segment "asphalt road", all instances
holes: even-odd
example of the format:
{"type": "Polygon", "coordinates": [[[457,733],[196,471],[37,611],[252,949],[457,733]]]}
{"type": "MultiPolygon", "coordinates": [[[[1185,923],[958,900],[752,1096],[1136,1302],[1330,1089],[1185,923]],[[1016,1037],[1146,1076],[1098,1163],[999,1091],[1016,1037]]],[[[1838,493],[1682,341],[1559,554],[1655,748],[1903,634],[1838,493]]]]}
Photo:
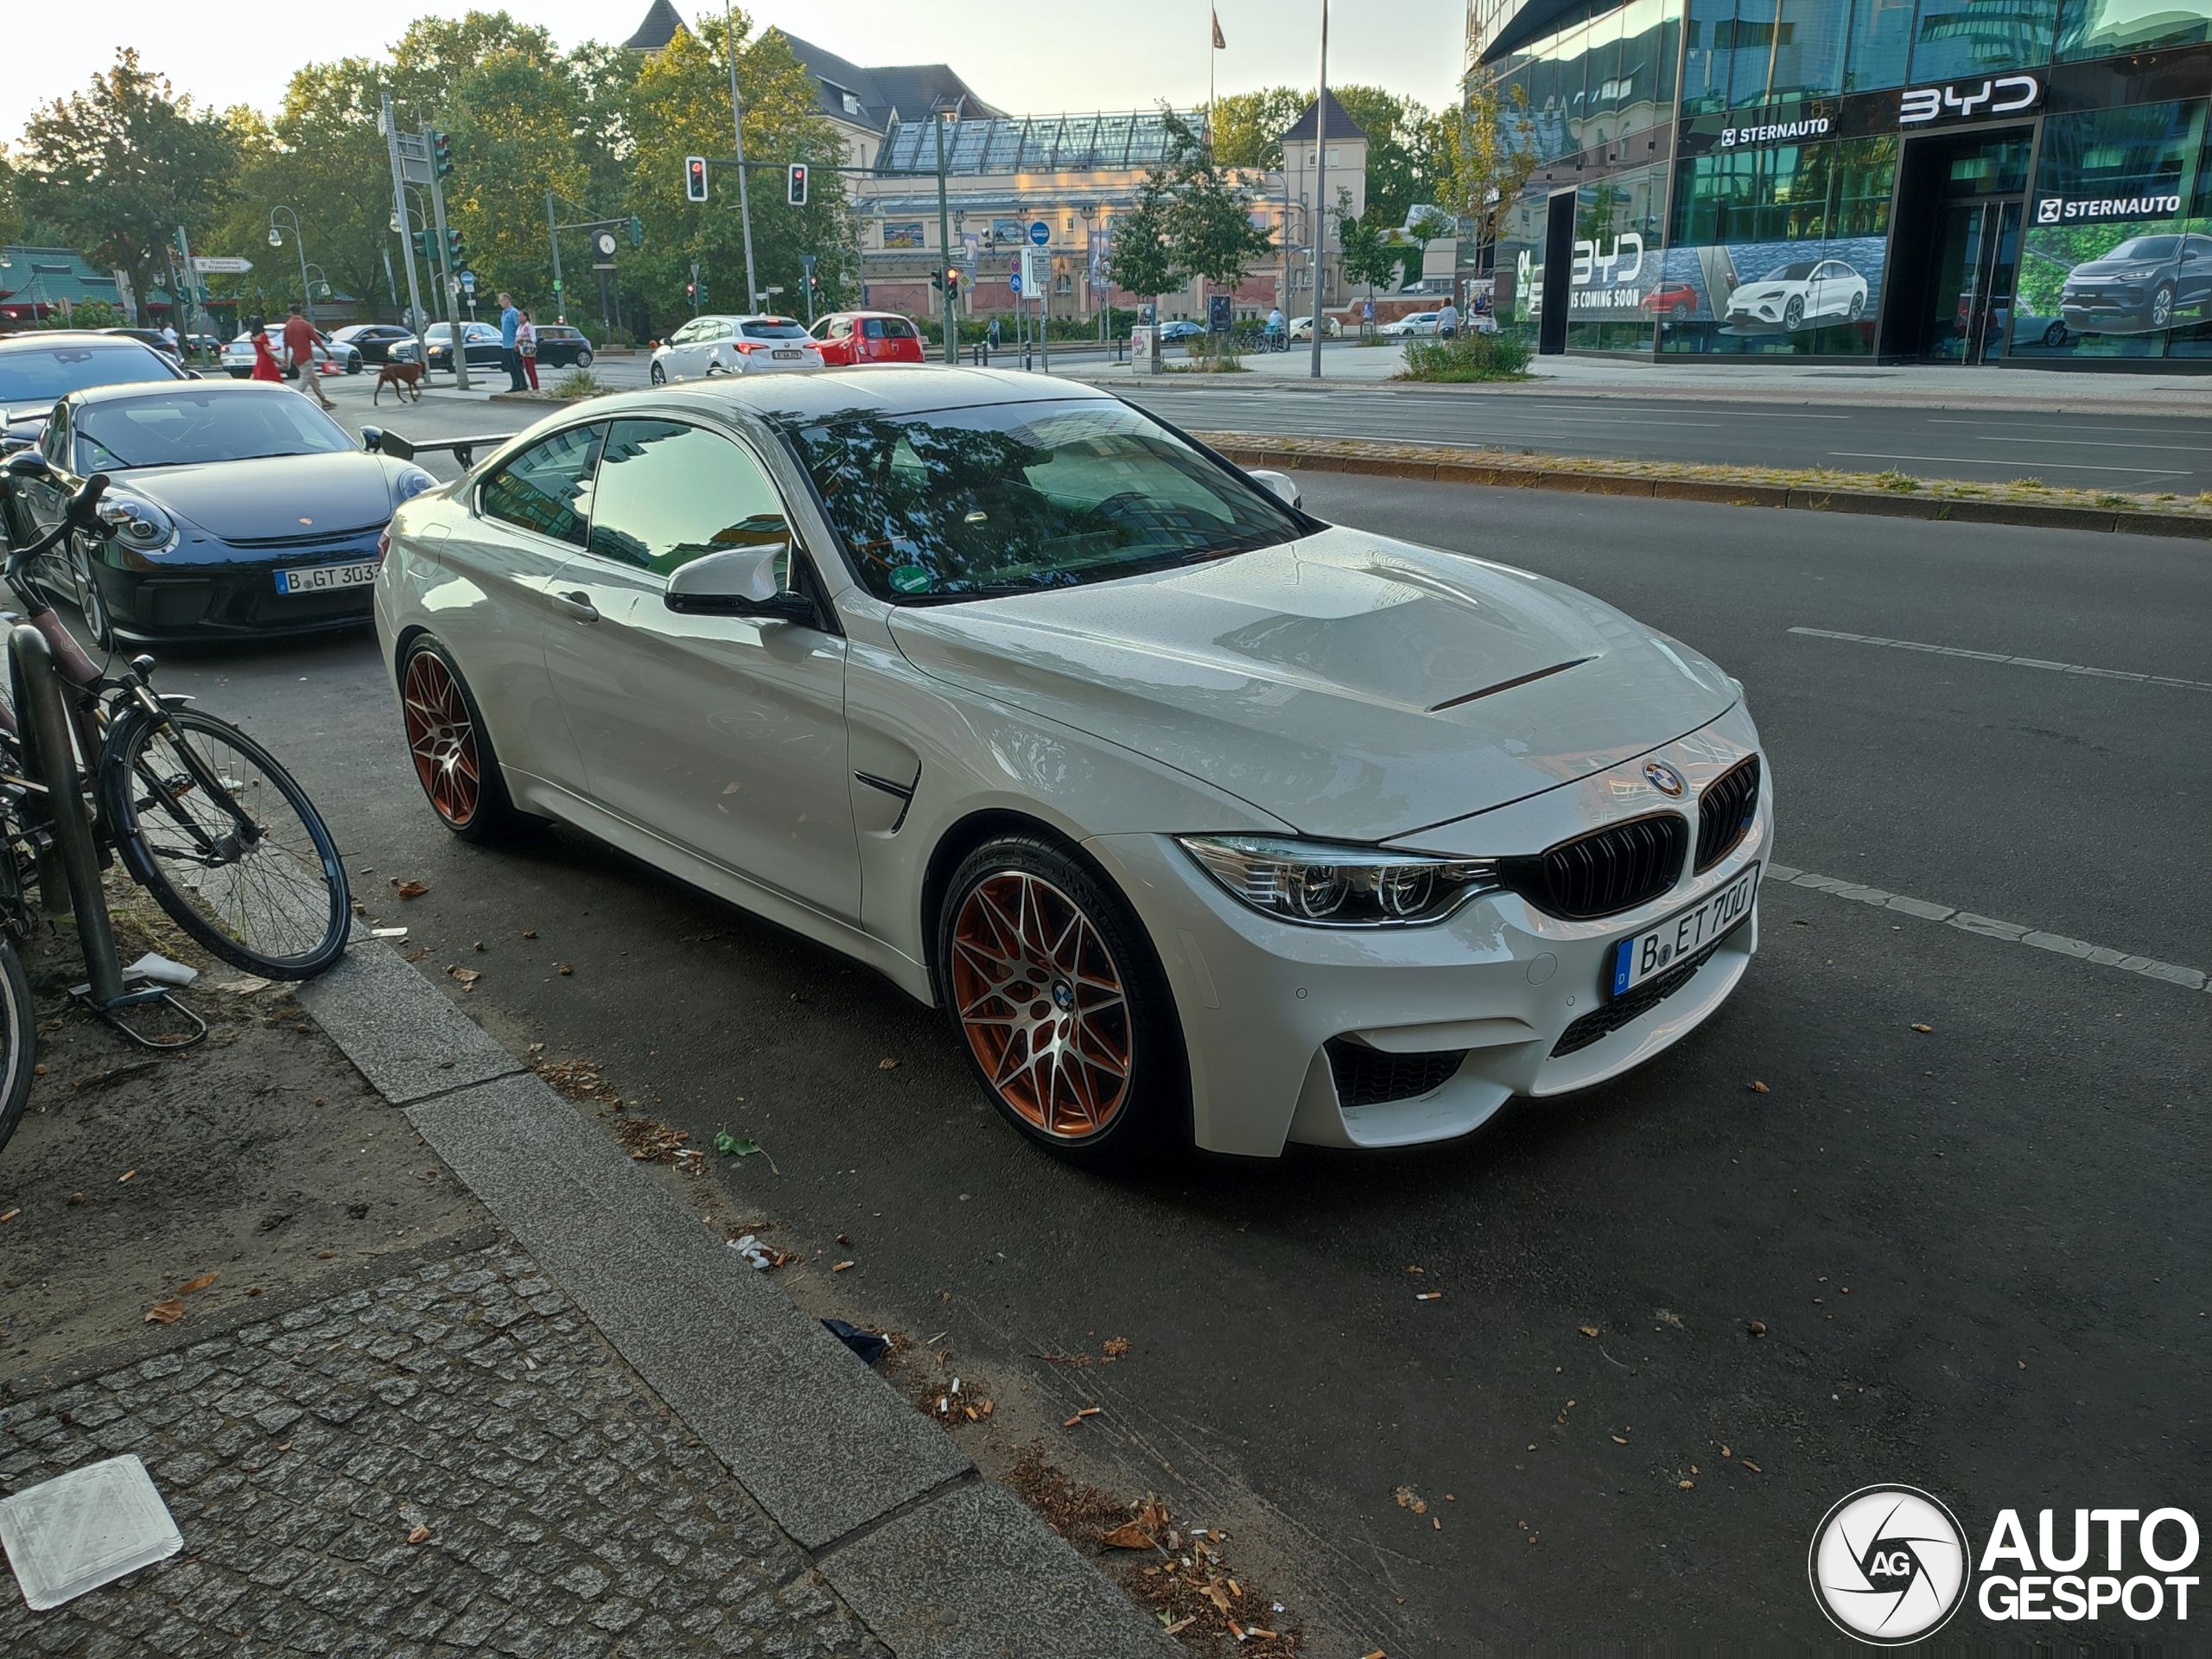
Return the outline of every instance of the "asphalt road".
{"type": "MultiPolygon", "coordinates": [[[[1806,1585],[1806,1546],[1828,1506],[1867,1482],[1908,1482],[1942,1496],[1980,1539],[2001,1508],[2197,1505],[2212,1484],[2205,1429],[2207,994],[1793,886],[1765,886],[1763,953],[1729,1006],[1659,1063],[1584,1096],[1512,1109],[1469,1141],[1404,1155],[1294,1154],[1268,1166],[1204,1161],[1122,1182],[1076,1174],[1030,1151],[982,1103],[940,1022],[861,970],[563,832],[490,852],[446,837],[419,799],[371,638],[167,654],[159,683],[246,721],[293,762],[336,829],[372,912],[410,926],[427,973],[457,962],[483,972],[467,1008],[506,1042],[594,1057],[623,1093],[702,1139],[726,1124],[770,1152],[709,1173],[786,1248],[854,1260],[833,1289],[851,1313],[951,1349],[1071,1467],[1118,1491],[1168,1491],[1186,1517],[1224,1526],[1332,1655],[1688,1639],[1741,1646],[1834,1642],[1806,1585]],[[1077,1370],[1037,1357],[1097,1349],[1126,1335],[1128,1358],[1077,1370]],[[403,906],[385,884],[404,875],[431,890],[403,906]]],[[[2140,539],[1314,476],[1305,486],[1322,516],[1538,569],[1592,590],[1713,655],[1745,680],[1779,788],[1778,855],[1796,866],[2166,962],[2209,968],[2212,690],[1837,640],[1841,632],[2205,683],[2212,568],[2194,544],[2140,539]]],[[[1967,1609],[1946,1633],[1961,1643],[2013,1638],[1967,1609]]]]}
{"type": "Polygon", "coordinates": [[[1402,442],[1500,447],[1542,454],[1885,472],[1998,483],[2030,477],[2048,484],[2120,492],[2169,492],[2185,496],[2212,488],[2212,419],[1844,406],[1819,410],[1789,405],[1527,395],[1369,390],[1347,383],[1323,395],[1253,389],[1144,387],[1131,398],[1187,428],[1283,435],[1387,438],[1402,442]]]}

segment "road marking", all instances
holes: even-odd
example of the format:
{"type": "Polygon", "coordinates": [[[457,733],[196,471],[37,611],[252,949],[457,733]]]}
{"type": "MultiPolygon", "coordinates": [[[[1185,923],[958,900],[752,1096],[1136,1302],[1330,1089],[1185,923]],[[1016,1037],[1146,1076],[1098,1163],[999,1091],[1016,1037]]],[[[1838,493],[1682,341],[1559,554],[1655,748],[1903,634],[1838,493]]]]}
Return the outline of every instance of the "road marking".
{"type": "Polygon", "coordinates": [[[1763,880],[1826,893],[2005,942],[2014,943],[2202,991],[2208,987],[2208,976],[2202,970],[2174,964],[2032,928],[1898,894],[1844,878],[1830,877],[1770,863],[1763,880]]]}
{"type": "Polygon", "coordinates": [[[2174,450],[2202,454],[2206,447],[2202,444],[2189,445],[2147,444],[2077,439],[1991,436],[1981,441],[1995,442],[2066,445],[2069,447],[2107,447],[2145,450],[2174,450]]]}
{"type": "Polygon", "coordinates": [[[2019,656],[1804,626],[1791,626],[1787,632],[1799,635],[2037,669],[2094,678],[2111,679],[2212,691],[2212,683],[2026,658],[2019,656]]]}
{"type": "MultiPolygon", "coordinates": [[[[1917,461],[1997,467],[2014,467],[2021,464],[2020,459],[1950,457],[1889,454],[1879,452],[1827,452],[1833,456],[1842,457],[1902,460],[1917,461]]],[[[2154,471],[2151,468],[2093,465],[2082,463],[2062,463],[2061,470],[2098,470],[2139,474],[2154,471]]]]}
{"type": "MultiPolygon", "coordinates": [[[[1928,424],[1953,424],[1985,429],[2048,430],[2050,423],[1993,423],[1942,417],[1929,417],[1928,424]]],[[[2168,436],[2176,435],[2173,428],[2145,429],[2115,428],[2101,426],[2096,429],[2113,434],[2168,436]]]]}

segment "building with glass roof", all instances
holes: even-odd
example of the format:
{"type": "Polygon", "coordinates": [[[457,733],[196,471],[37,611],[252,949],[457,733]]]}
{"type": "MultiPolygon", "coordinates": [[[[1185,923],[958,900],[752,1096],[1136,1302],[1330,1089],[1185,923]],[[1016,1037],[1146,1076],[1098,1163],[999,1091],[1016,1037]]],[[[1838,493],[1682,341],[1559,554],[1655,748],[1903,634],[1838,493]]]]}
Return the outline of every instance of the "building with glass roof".
{"type": "Polygon", "coordinates": [[[1499,238],[1496,296],[1502,313],[1534,324],[1545,350],[1780,362],[1848,359],[2090,369],[2212,370],[2212,0],[1469,0],[1468,68],[1525,99],[1527,139],[1539,151],[1536,171],[1499,238]]]}

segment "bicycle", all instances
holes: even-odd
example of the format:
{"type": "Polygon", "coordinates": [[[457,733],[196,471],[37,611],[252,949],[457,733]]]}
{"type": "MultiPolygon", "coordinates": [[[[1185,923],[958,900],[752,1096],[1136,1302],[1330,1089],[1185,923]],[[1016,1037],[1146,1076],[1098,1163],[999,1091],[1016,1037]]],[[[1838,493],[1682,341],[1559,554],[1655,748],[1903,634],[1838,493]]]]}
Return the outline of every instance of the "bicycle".
{"type": "MultiPolygon", "coordinates": [[[[51,476],[44,457],[26,450],[0,466],[0,506],[10,546],[2,578],[25,607],[22,620],[45,639],[68,702],[76,747],[82,757],[88,812],[99,855],[117,854],[130,874],[192,938],[230,964],[270,979],[302,980],[324,971],[342,956],[351,924],[349,886],[334,839],[306,793],[263,745],[226,721],[188,707],[190,698],[152,691],[153,658],[137,655],[120,674],[105,675],[69,632],[34,571],[35,563],[76,536],[99,533],[107,474],[95,473],[74,493],[51,532],[39,532],[16,487],[23,478],[51,476]]],[[[39,774],[12,709],[0,704],[0,764],[35,791],[39,774]]]]}

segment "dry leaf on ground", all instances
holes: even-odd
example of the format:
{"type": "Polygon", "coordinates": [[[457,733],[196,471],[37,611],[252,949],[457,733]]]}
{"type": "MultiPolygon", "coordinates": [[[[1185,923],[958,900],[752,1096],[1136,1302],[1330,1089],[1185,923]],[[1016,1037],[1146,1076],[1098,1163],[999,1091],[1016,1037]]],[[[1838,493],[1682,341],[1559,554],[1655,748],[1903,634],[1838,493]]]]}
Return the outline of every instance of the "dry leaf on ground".
{"type": "Polygon", "coordinates": [[[427,1525],[419,1523],[411,1528],[407,1536],[407,1541],[411,1545],[420,1546],[430,1541],[433,1535],[431,1529],[427,1525]]]}
{"type": "Polygon", "coordinates": [[[172,1325],[183,1319],[186,1309],[181,1299],[173,1297],[150,1306],[146,1311],[143,1322],[172,1325]]]}
{"type": "Polygon", "coordinates": [[[1599,1328],[1594,1325],[1586,1325],[1579,1327],[1580,1334],[1588,1338],[1597,1338],[1600,1333],[1599,1328]]]}
{"type": "Polygon", "coordinates": [[[426,883],[412,878],[392,878],[390,883],[401,899],[412,899],[423,896],[429,890],[426,883]]]}
{"type": "Polygon", "coordinates": [[[194,1293],[205,1289],[215,1282],[220,1276],[219,1270],[212,1270],[187,1281],[176,1287],[176,1294],[180,1296],[194,1293]]]}
{"type": "Polygon", "coordinates": [[[1106,1357],[1115,1358],[1125,1356],[1130,1350],[1130,1340],[1125,1337],[1116,1337],[1108,1339],[1103,1345],[1103,1351],[1106,1357]]]}
{"type": "Polygon", "coordinates": [[[480,971],[455,966],[448,966],[445,972],[463,986],[464,990],[473,991],[475,984],[482,976],[480,971]]]}
{"type": "Polygon", "coordinates": [[[1769,1086],[1764,1081],[1754,1080],[1749,1084],[1751,1091],[1762,1094],[1766,1094],[1770,1092],[1769,1086]]]}

